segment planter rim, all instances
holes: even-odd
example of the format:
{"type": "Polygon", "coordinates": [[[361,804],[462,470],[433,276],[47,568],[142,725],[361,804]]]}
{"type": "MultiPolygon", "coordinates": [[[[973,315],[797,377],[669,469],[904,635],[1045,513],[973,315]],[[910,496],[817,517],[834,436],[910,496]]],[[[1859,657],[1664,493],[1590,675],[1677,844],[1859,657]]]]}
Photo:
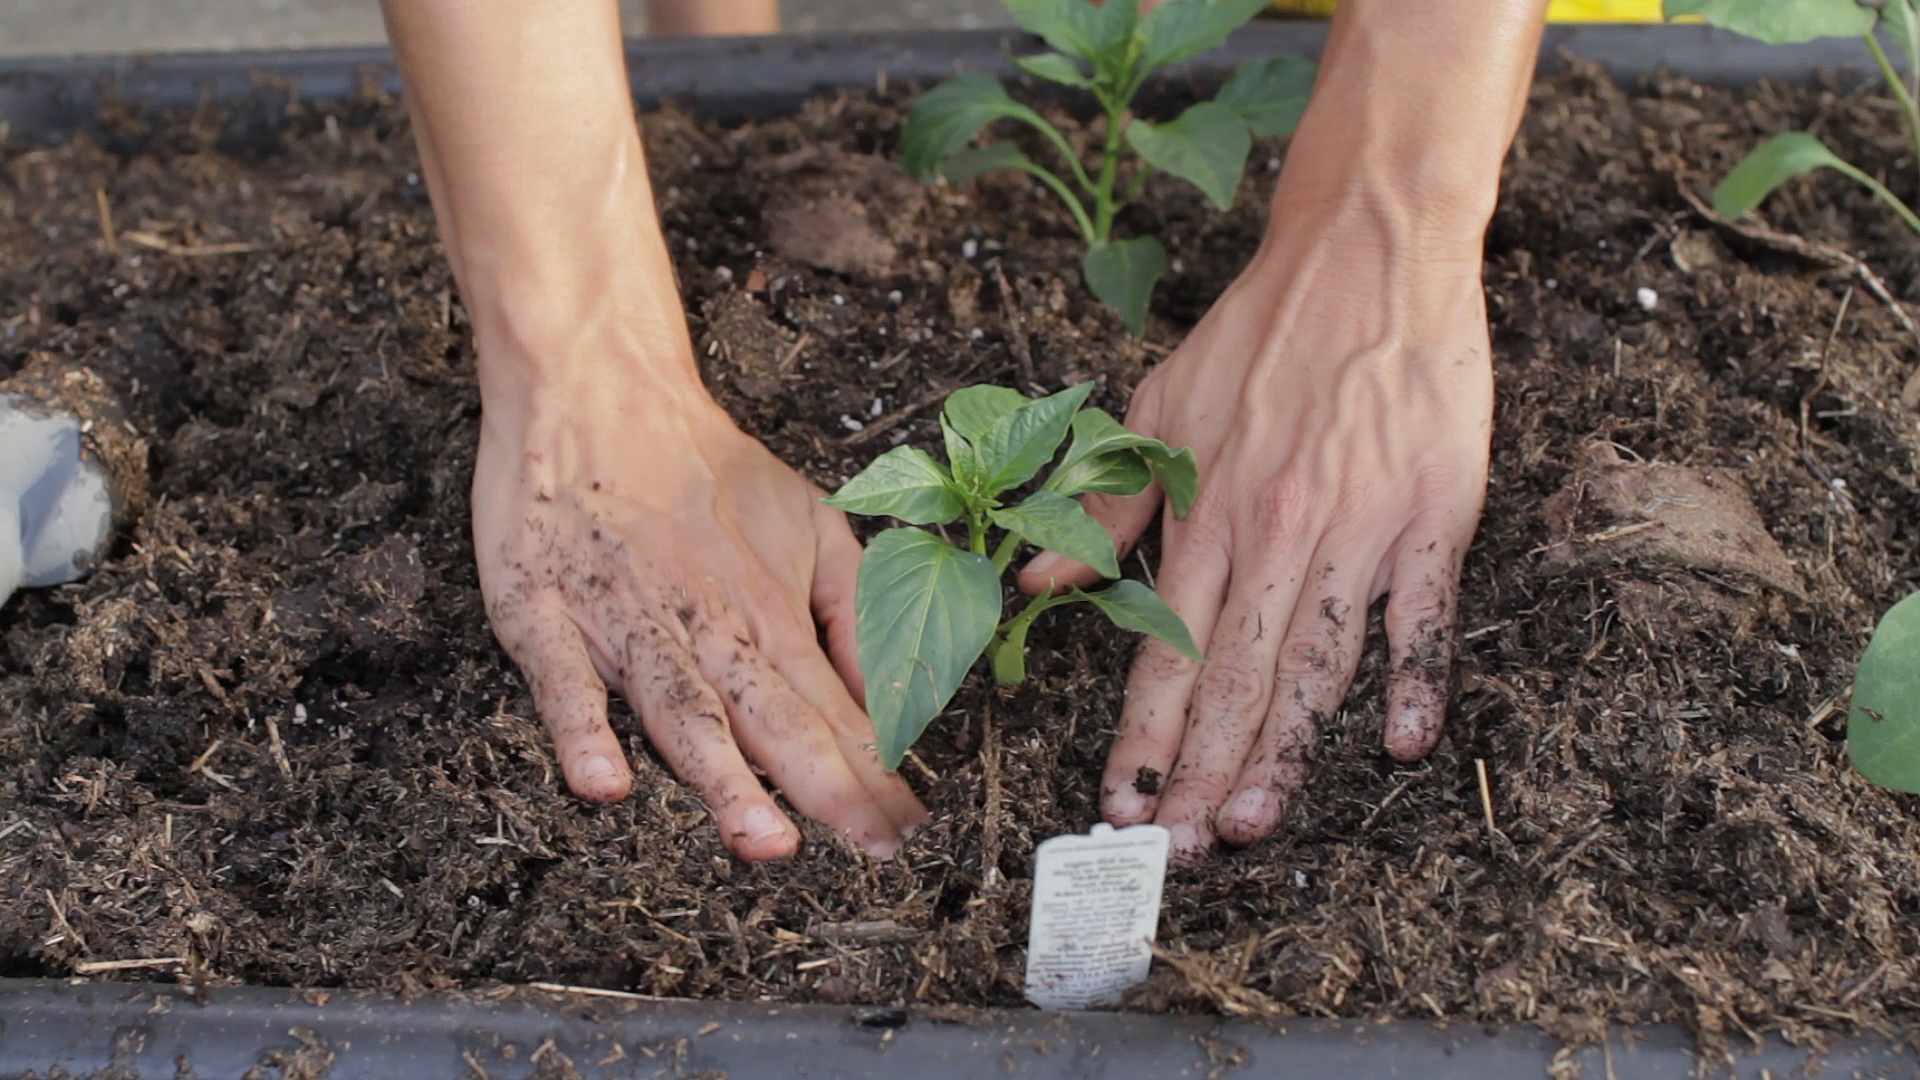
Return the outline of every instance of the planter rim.
{"type": "MultiPolygon", "coordinates": [[[[632,39],[625,49],[633,91],[643,107],[673,102],[702,115],[733,119],[790,113],[812,92],[888,81],[929,85],[965,68],[1020,78],[1007,57],[1009,50],[1032,52],[1041,43],[1015,28],[962,31],[915,31],[702,39],[632,39]]],[[[294,94],[306,100],[339,100],[370,84],[395,94],[400,87],[391,52],[383,47],[254,52],[245,51],[0,60],[0,116],[13,136],[32,141],[59,139],[89,125],[103,102],[114,100],[158,108],[192,108],[204,102],[250,105],[254,120],[271,124],[294,94]]],[[[1600,64],[1616,79],[1628,81],[1666,69],[1708,83],[1750,83],[1765,79],[1805,81],[1824,71],[1872,71],[1872,57],[1858,39],[1829,39],[1778,48],[1701,25],[1574,24],[1548,26],[1541,56],[1542,70],[1556,69],[1571,55],[1600,64]]],[[[1236,32],[1226,45],[1160,78],[1215,74],[1247,60],[1278,55],[1319,56],[1327,32],[1323,21],[1261,21],[1236,32]]]]}
{"type": "MultiPolygon", "coordinates": [[[[1558,1059],[1578,1063],[1583,1075],[1679,1080],[1699,1074],[1690,1037],[1670,1025],[1609,1030],[1606,1041],[1571,1052],[1534,1027],[1450,1022],[1222,1018],[1147,1014],[819,1006],[682,1000],[523,988],[412,999],[350,991],[215,988],[201,1002],[179,985],[0,978],[0,1080],[64,1072],[76,1076],[239,1078],[264,1063],[283,1076],[493,1080],[548,1075],[777,1077],[892,1077],[910,1071],[922,1080],[985,1076],[1133,1079],[1245,1075],[1280,1078],[1420,1076],[1432,1080],[1538,1078],[1558,1059]],[[563,1054],[572,1073],[547,1059],[563,1054]]],[[[0,60],[0,122],[18,140],[45,142],[85,129],[109,100],[169,110],[221,103],[242,123],[274,125],[291,99],[338,100],[372,84],[392,94],[400,88],[388,49],[368,48],[0,60]]],[[[701,115],[735,118],[791,113],[812,92],[889,81],[930,85],[963,68],[1015,75],[1006,53],[1038,44],[1015,29],[628,42],[632,89],[642,106],[672,102],[701,115]]],[[[1856,39],[1775,48],[1700,26],[1550,26],[1540,65],[1550,71],[1572,56],[1598,63],[1617,79],[1630,80],[1666,70],[1705,82],[1807,81],[1821,71],[1869,70],[1872,58],[1856,39]]],[[[1838,1039],[1816,1055],[1774,1037],[1759,1048],[1742,1046],[1724,1076],[1917,1078],[1920,1067],[1911,1047],[1885,1038],[1838,1039]]],[[[1322,22],[1276,22],[1253,25],[1167,79],[1216,77],[1232,64],[1277,54],[1318,56],[1327,32],[1322,22]]]]}
{"type": "MultiPolygon", "coordinates": [[[[0,1078],[57,1075],[224,1080],[263,1075],[338,1080],[516,1080],[538,1077],[813,1077],[937,1080],[1001,1077],[1118,1080],[1250,1076],[1283,1080],[1414,1076],[1429,1080],[1536,1080],[1558,1063],[1573,1062],[1584,1076],[1674,1080],[1699,1076],[1690,1038],[1673,1027],[1611,1028],[1604,1043],[1564,1052],[1557,1040],[1531,1027],[1436,1022],[1305,1019],[1243,1019],[1149,1014],[859,1007],[667,1000],[533,988],[403,999],[362,992],[216,988],[197,1004],[192,989],[173,985],[47,980],[0,980],[0,1078]]],[[[1731,1067],[1713,1076],[1912,1079],[1918,1066],[1911,1052],[1883,1039],[1836,1040],[1818,1055],[1774,1038],[1761,1050],[1740,1046],[1731,1067]]]]}

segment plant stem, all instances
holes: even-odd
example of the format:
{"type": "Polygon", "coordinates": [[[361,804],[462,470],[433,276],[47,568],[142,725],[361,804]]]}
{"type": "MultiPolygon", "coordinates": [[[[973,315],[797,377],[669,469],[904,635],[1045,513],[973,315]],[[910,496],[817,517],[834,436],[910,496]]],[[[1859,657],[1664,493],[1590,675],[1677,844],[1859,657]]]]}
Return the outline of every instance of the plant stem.
{"type": "Polygon", "coordinates": [[[1030,161],[1025,161],[1015,166],[1036,177],[1052,189],[1066,203],[1076,222],[1090,243],[1095,239],[1094,224],[1087,213],[1084,205],[1060,179],[1044,167],[1030,161]]]}
{"type": "Polygon", "coordinates": [[[992,557],[996,572],[1004,573],[1018,549],[1023,538],[1016,533],[1009,532],[1002,540],[994,552],[992,557]]]}
{"type": "Polygon", "coordinates": [[[1837,159],[1830,163],[1832,167],[1867,187],[1875,196],[1895,210],[1915,233],[1920,233],[1920,219],[1910,207],[1896,195],[1873,177],[1849,163],[1837,159]]]}
{"type": "MultiPolygon", "coordinates": [[[[1916,165],[1920,167],[1920,107],[1916,106],[1915,98],[1893,68],[1889,58],[1880,44],[1874,31],[1869,31],[1864,37],[1889,87],[1905,114],[1909,136],[1914,144],[1916,152],[1916,165]]],[[[1916,225],[1916,230],[1920,230],[1920,225],[1916,225]]]]}
{"type": "Polygon", "coordinates": [[[1003,623],[997,632],[1000,637],[1009,641],[1017,640],[1023,642],[1026,630],[1038,616],[1050,607],[1065,601],[1066,597],[1057,597],[1044,592],[1034,596],[1019,614],[1003,623]]]}
{"type": "Polygon", "coordinates": [[[1093,243],[1105,243],[1109,238],[1113,221],[1119,207],[1113,197],[1126,115],[1125,99],[1103,99],[1107,114],[1107,129],[1101,169],[1095,193],[1097,208],[1093,243]]]}
{"type": "Polygon", "coordinates": [[[974,554],[986,555],[987,529],[984,515],[976,511],[968,510],[968,522],[970,533],[970,539],[969,548],[974,554]]]}

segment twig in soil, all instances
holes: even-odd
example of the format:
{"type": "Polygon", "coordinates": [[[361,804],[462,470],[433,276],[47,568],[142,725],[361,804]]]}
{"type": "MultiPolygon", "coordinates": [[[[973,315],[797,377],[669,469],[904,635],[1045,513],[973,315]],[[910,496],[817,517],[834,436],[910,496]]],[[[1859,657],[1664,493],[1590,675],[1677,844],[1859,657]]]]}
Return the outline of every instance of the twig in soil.
{"type": "Polygon", "coordinates": [[[787,374],[798,360],[811,341],[811,331],[803,331],[800,336],[777,363],[777,371],[783,375],[787,374]]]}
{"type": "Polygon", "coordinates": [[[1809,445],[1809,424],[1812,399],[1828,384],[1827,358],[1844,319],[1855,291],[1854,286],[1850,285],[1843,297],[1827,337],[1818,356],[1818,374],[1813,384],[1802,396],[1799,403],[1799,428],[1800,444],[1803,450],[1809,445]]]}
{"type": "Polygon", "coordinates": [[[123,234],[128,241],[142,247],[180,257],[207,257],[250,253],[259,249],[256,244],[241,242],[201,245],[179,245],[153,233],[140,230],[129,230],[123,234]]]}
{"type": "Polygon", "coordinates": [[[22,818],[9,825],[4,829],[0,829],[0,841],[23,829],[31,829],[30,822],[26,819],[22,818]]]}
{"type": "Polygon", "coordinates": [[[1828,699],[1815,709],[1809,718],[1807,725],[1809,729],[1816,728],[1850,699],[1852,688],[1848,688],[1828,699]]]}
{"type": "Polygon", "coordinates": [[[982,810],[981,861],[982,893],[996,896],[1002,884],[1002,876],[998,866],[1002,848],[999,821],[1004,795],[1000,772],[1000,749],[990,714],[982,717],[981,758],[985,791],[982,810]]]}
{"type": "Polygon", "coordinates": [[[117,255],[119,250],[116,232],[109,202],[104,189],[96,188],[95,193],[101,231],[104,244],[109,255],[117,255]]]}
{"type": "Polygon", "coordinates": [[[1863,261],[1844,251],[1795,235],[1781,232],[1768,227],[1728,221],[1714,212],[1710,206],[1690,189],[1682,185],[1679,193],[1706,221],[1735,235],[1814,262],[1849,269],[1888,309],[1920,348],[1920,330],[1882,279],[1863,261]]]}
{"type": "Polygon", "coordinates": [[[1480,797],[1490,838],[1498,833],[1490,787],[1488,771],[1484,760],[1476,758],[1474,762],[1480,797]]]}
{"type": "Polygon", "coordinates": [[[562,993],[630,1000],[651,1001],[672,1000],[664,997],[622,991],[544,982],[531,982],[526,984],[528,989],[552,993],[562,993]]]}
{"type": "Polygon", "coordinates": [[[283,776],[291,778],[292,772],[290,762],[287,756],[277,723],[273,717],[269,716],[264,719],[269,741],[270,753],[283,776]]]}
{"type": "Polygon", "coordinates": [[[42,889],[49,904],[54,921],[60,930],[80,946],[83,950],[88,948],[85,938],[69,922],[54,895],[50,889],[42,889]]]}
{"type": "Polygon", "coordinates": [[[1035,369],[1029,341],[1021,325],[1017,303],[1000,261],[997,257],[991,264],[1000,295],[1002,316],[1010,337],[1012,350],[1019,365],[1020,380],[1024,388],[1033,386],[1035,382],[1035,369]]]}
{"type": "Polygon", "coordinates": [[[969,378],[981,363],[977,360],[960,373],[950,386],[936,388],[920,398],[866,425],[862,430],[852,433],[841,440],[843,446],[853,447],[866,443],[930,406],[941,402],[969,378]]]}
{"type": "Polygon", "coordinates": [[[905,756],[933,783],[939,783],[941,779],[938,773],[925,763],[913,750],[908,749],[905,756]]]}
{"type": "Polygon", "coordinates": [[[189,959],[185,957],[155,957],[149,958],[82,962],[75,964],[73,969],[76,975],[86,975],[118,971],[148,969],[189,964],[189,959]]]}

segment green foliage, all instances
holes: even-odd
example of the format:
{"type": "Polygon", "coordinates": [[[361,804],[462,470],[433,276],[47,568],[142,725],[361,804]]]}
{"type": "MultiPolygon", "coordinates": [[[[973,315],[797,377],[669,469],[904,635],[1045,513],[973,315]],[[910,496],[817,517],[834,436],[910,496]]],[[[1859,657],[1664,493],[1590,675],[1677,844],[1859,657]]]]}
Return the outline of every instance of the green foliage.
{"type": "Polygon", "coordinates": [[[1152,289],[1168,265],[1164,248],[1150,236],[1118,241],[1111,235],[1115,218],[1156,169],[1195,184],[1221,209],[1230,208],[1254,138],[1291,135],[1302,115],[1316,73],[1312,62],[1283,58],[1249,63],[1235,72],[1215,101],[1198,104],[1168,123],[1154,125],[1131,116],[1132,101],[1155,70],[1185,61],[1224,42],[1230,33],[1266,6],[1265,0],[1170,0],[1142,19],[1137,0],[1006,0],[1017,24],[1045,40],[1054,52],[1014,59],[1021,71],[1041,80],[1092,92],[1106,116],[1107,130],[1099,164],[1091,171],[1059,131],[1033,111],[1013,100],[992,76],[966,73],[926,94],[912,111],[902,142],[905,167],[918,178],[965,182],[997,168],[1027,171],[1055,192],[1069,207],[1089,249],[1082,270],[1094,295],[1120,312],[1132,333],[1142,334],[1152,289]],[[1067,168],[1064,175],[1045,167],[1008,142],[970,145],[985,128],[1000,119],[1016,119],[1039,132],[1067,168]],[[1119,184],[1127,149],[1136,156],[1125,188],[1119,184]]]}
{"type": "Polygon", "coordinates": [[[1684,15],[1698,16],[1711,24],[1775,45],[1805,42],[1824,37],[1856,36],[1869,32],[1874,26],[1875,12],[1850,0],[1664,0],[1664,15],[1669,19],[1684,15]]]}
{"type": "Polygon", "coordinates": [[[1897,605],[1882,619],[1860,664],[1853,689],[1848,727],[1848,750],[1851,763],[1866,779],[1884,787],[1907,792],[1920,792],[1920,594],[1912,595],[1897,605]]]}
{"type": "MultiPolygon", "coordinates": [[[[1920,57],[1920,23],[1912,0],[1885,0],[1870,7],[1852,0],[1664,0],[1665,16],[1698,15],[1710,23],[1773,44],[1798,43],[1824,37],[1862,35],[1895,99],[1902,105],[1910,137],[1920,150],[1920,111],[1915,102],[1915,88],[1896,73],[1876,35],[1882,22],[1905,56],[1911,73],[1920,57]]],[[[1750,211],[1787,180],[1821,168],[1832,168],[1866,187],[1919,233],[1920,219],[1907,204],[1873,177],[1840,158],[1816,137],[1801,131],[1775,135],[1740,162],[1713,191],[1714,211],[1729,220],[1750,211]]]]}
{"type": "Polygon", "coordinates": [[[1201,657],[1185,625],[1152,588],[1121,580],[1100,591],[1037,596],[1004,623],[1001,578],[1023,542],[1035,544],[1088,564],[1106,578],[1119,578],[1118,558],[1109,533],[1070,496],[1091,491],[1124,496],[1141,494],[1158,480],[1175,515],[1184,517],[1196,496],[1198,477],[1193,453],[1128,431],[1104,411],[1084,407],[1092,384],[1082,384],[1036,401],[1003,386],[972,386],[949,395],[940,418],[949,464],[913,447],[900,447],[883,454],[826,501],[849,512],[939,526],[965,521],[968,541],[964,548],[919,528],[893,528],[880,533],[864,552],[856,594],[858,655],[882,761],[891,770],[947,704],[977,659],[989,652],[996,679],[1007,685],[1024,679],[1026,635],[1036,617],[1054,607],[1083,600],[1096,606],[1119,626],[1158,637],[1197,661],[1201,657]],[[1073,440],[1058,469],[1023,500],[1010,498],[1054,458],[1071,431],[1073,440]],[[1003,533],[989,557],[988,544],[994,528],[1003,533]]]}

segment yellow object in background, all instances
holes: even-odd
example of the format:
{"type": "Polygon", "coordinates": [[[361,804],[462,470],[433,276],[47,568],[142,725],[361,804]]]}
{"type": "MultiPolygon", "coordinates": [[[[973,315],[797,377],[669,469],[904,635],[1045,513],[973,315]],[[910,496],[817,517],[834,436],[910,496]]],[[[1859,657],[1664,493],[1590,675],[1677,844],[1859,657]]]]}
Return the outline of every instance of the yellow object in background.
{"type": "MultiPolygon", "coordinates": [[[[1657,23],[1662,21],[1662,0],[1552,0],[1549,12],[1549,21],[1567,23],[1625,22],[1636,23],[1657,23]]],[[[1292,17],[1323,18],[1331,16],[1337,6],[1337,0],[1275,0],[1272,6],[1275,11],[1292,17]]]]}

